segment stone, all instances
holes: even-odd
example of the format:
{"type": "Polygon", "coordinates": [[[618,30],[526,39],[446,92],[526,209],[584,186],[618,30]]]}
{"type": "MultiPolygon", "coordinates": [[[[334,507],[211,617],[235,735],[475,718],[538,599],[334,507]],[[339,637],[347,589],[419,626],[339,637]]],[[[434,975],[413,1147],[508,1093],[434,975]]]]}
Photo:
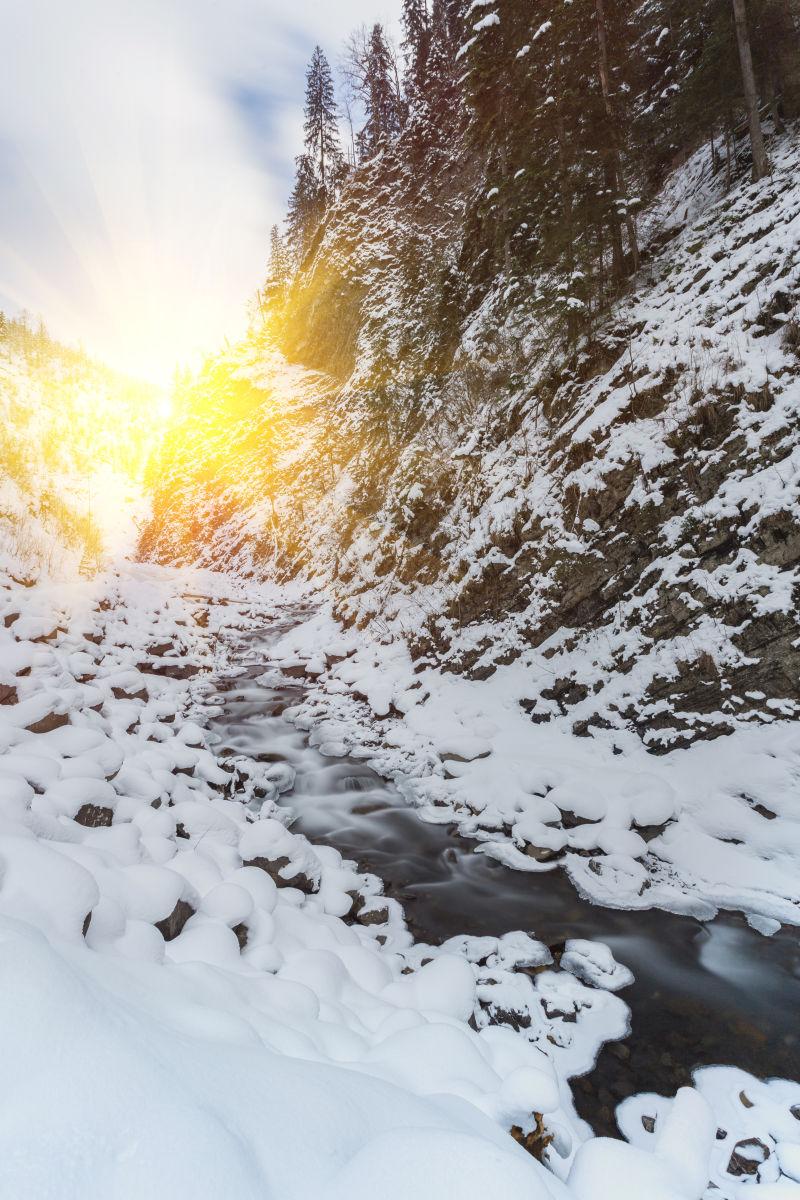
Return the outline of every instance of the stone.
{"type": "Polygon", "coordinates": [[[89,828],[107,827],[112,825],[113,819],[113,812],[110,808],[87,803],[81,806],[73,819],[78,823],[89,828]]]}
{"type": "Polygon", "coordinates": [[[736,1177],[755,1176],[759,1168],[767,1159],[770,1155],[770,1149],[756,1137],[740,1140],[734,1147],[726,1169],[729,1174],[736,1177]]]}
{"type": "Polygon", "coordinates": [[[136,692],[127,692],[124,688],[116,687],[112,687],[112,693],[115,699],[132,701],[137,700],[147,702],[149,698],[149,694],[144,688],[136,692]]]}
{"type": "Polygon", "coordinates": [[[159,930],[166,941],[171,941],[179,935],[186,923],[196,910],[185,900],[178,900],[172,912],[166,917],[155,923],[155,927],[159,930]]]}
{"type": "Polygon", "coordinates": [[[64,714],[50,713],[38,721],[27,727],[27,731],[33,733],[47,733],[67,725],[70,721],[69,714],[64,714]]]}
{"type": "Polygon", "coordinates": [[[244,862],[243,866],[254,866],[266,872],[273,880],[278,887],[294,887],[308,895],[318,892],[318,885],[302,872],[299,872],[291,878],[285,878],[280,872],[290,865],[290,861],[287,857],[283,856],[275,860],[270,860],[264,857],[258,857],[244,862]]]}

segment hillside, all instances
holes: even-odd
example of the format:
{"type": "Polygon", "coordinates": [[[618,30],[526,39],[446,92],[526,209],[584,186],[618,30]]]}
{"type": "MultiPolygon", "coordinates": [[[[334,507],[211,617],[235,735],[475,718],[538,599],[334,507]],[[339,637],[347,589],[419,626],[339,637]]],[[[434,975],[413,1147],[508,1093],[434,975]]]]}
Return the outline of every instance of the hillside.
{"type": "MultiPolygon", "coordinates": [[[[791,134],[774,145],[774,173],[756,186],[743,177],[729,193],[702,148],[669,178],[641,220],[643,268],[588,337],[564,351],[523,300],[508,303],[500,276],[460,329],[446,369],[425,375],[431,345],[413,343],[419,314],[408,311],[399,268],[381,269],[381,262],[403,263],[410,230],[388,204],[360,227],[358,254],[352,254],[352,227],[363,207],[364,179],[346,191],[294,285],[281,326],[258,336],[218,367],[253,386],[244,437],[230,422],[218,387],[216,423],[239,495],[231,511],[192,527],[160,502],[143,548],[168,559],[179,541],[206,560],[268,572],[272,558],[270,538],[246,539],[245,530],[277,529],[281,566],[306,570],[333,592],[342,619],[403,635],[446,665],[481,676],[535,648],[552,678],[527,698],[536,721],[569,711],[579,734],[599,726],[636,727],[655,751],[794,712],[798,699],[797,625],[794,606],[800,358],[796,313],[800,232],[797,141],[791,134]],[[289,359],[310,358],[315,372],[277,366],[276,341],[289,359]],[[294,433],[274,437],[275,411],[294,433]],[[271,477],[275,508],[265,502],[265,473],[271,477]]],[[[211,503],[204,429],[190,412],[174,436],[185,452],[165,463],[161,495],[186,494],[188,512],[211,503]]]]}

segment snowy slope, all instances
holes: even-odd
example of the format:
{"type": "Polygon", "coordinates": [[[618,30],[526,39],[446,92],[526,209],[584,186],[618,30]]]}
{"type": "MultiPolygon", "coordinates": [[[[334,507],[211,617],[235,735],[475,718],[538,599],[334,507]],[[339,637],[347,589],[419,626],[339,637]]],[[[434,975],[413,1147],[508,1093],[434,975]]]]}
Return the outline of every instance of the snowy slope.
{"type": "MultiPolygon", "coordinates": [[[[428,820],[454,821],[481,849],[522,870],[565,868],[583,893],[604,904],[710,913],[721,907],[742,908],[764,931],[800,916],[800,807],[797,710],[800,699],[800,624],[798,620],[800,367],[797,304],[800,261],[800,147],[794,133],[773,144],[774,175],[755,186],[742,177],[729,194],[702,149],[672,176],[641,222],[646,264],[630,293],[571,358],[550,345],[524,302],[509,310],[501,304],[502,280],[466,323],[450,371],[424,385],[437,399],[421,422],[405,407],[416,359],[407,345],[395,384],[384,384],[384,421],[370,408],[380,327],[400,353],[405,318],[392,258],[392,208],[368,223],[363,195],[335,210],[316,256],[297,287],[319,297],[327,273],[359,271],[366,312],[350,377],[338,390],[254,343],[233,355],[237,370],[268,398],[253,406],[257,437],[230,439],[226,449],[236,492],[235,513],[210,530],[178,523],[185,552],[258,573],[275,569],[274,555],[253,562],[253,534],[280,512],[271,534],[288,551],[277,567],[305,571],[334,599],[333,616],[344,626],[347,663],[326,662],[325,653],[342,632],[323,618],[285,647],[287,659],[311,664],[318,691],[297,717],[334,744],[371,746],[380,771],[411,778],[409,796],[428,820]],[[277,405],[290,422],[291,475],[273,474],[274,498],[253,478],[277,405]],[[351,242],[358,214],[365,232],[352,268],[336,238],[351,242]],[[299,388],[302,417],[293,423],[291,406],[299,388]]],[[[179,461],[164,483],[165,497],[182,491],[187,510],[204,503],[202,429],[190,444],[194,465],[188,473],[179,461]]],[[[173,526],[158,503],[146,550],[169,560],[173,526]]]]}
{"type": "Polygon", "coordinates": [[[797,1084],[761,1084],[740,1072],[708,1071],[674,1100],[646,1096],[627,1103],[624,1127],[633,1144],[592,1138],[574,1115],[566,1080],[590,1066],[601,1040],[625,1033],[627,1008],[613,993],[629,976],[598,943],[571,943],[557,971],[546,948],[526,934],[456,939],[437,949],[412,943],[396,901],[380,898],[380,882],[288,829],[290,814],[276,799],[291,783],[283,765],[218,755],[202,725],[216,705],[216,681],[239,667],[226,659],[224,630],[262,623],[288,596],[275,588],[238,589],[221,576],[138,567],[74,584],[25,588],[3,580],[0,637],[0,937],[3,943],[0,1037],[5,1074],[0,1193],[33,1200],[105,1200],[273,1197],[277,1200],[455,1197],[561,1200],[700,1200],[711,1177],[721,1189],[707,1194],[737,1200],[741,1186],[729,1167],[760,1144],[762,1195],[790,1196],[800,1133],[797,1084]],[[547,1171],[504,1133],[513,1123],[533,1132],[541,1119],[548,1136],[547,1171]],[[725,1138],[713,1137],[724,1113],[725,1138]]]}
{"type": "Polygon", "coordinates": [[[176,434],[194,444],[192,463],[168,467],[144,551],[167,562],[176,538],[196,555],[263,573],[273,556],[269,548],[254,565],[251,544],[266,532],[287,550],[282,563],[308,571],[336,595],[344,619],[402,635],[452,667],[485,675],[534,646],[548,660],[553,679],[527,694],[537,722],[569,711],[580,735],[601,727],[636,728],[655,752],[792,714],[800,701],[796,619],[798,414],[800,367],[797,311],[800,153],[794,133],[773,145],[774,174],[756,187],[742,178],[728,195],[703,149],[673,176],[642,221],[645,264],[632,289],[574,353],[559,347],[524,295],[510,307],[501,275],[476,312],[463,314],[460,339],[444,364],[433,355],[437,329],[425,325],[409,298],[404,248],[426,232],[437,246],[444,235],[393,216],[390,199],[373,214],[361,188],[335,208],[315,256],[295,288],[302,343],[287,316],[284,340],[293,353],[328,362],[337,379],[287,368],[257,341],[235,354],[235,370],[272,398],[254,425],[261,448],[270,447],[275,400],[293,427],[293,469],[268,498],[256,464],[259,450],[233,430],[227,454],[238,467],[234,512],[210,512],[209,528],[174,513],[169,497],[184,488],[186,511],[206,510],[216,494],[202,474],[202,440],[189,416],[176,434]],[[298,386],[305,397],[300,412],[291,409],[298,386]]]}
{"type": "MultiPolygon", "coordinates": [[[[441,1194],[444,1186],[461,1194],[561,1196],[559,1185],[490,1123],[527,1125],[534,1110],[563,1113],[565,1154],[580,1133],[546,1036],[561,1021],[540,1016],[529,1038],[493,1025],[476,1032],[465,1023],[477,1006],[476,975],[464,948],[441,952],[412,946],[396,904],[384,900],[384,920],[375,924],[344,923],[359,893],[374,907],[379,881],[358,875],[334,850],[317,850],[289,831],[274,798],[289,784],[280,766],[217,760],[200,725],[214,684],[201,671],[215,665],[213,643],[202,627],[248,621],[249,603],[203,610],[182,589],[219,589],[225,582],[142,572],[66,587],[4,588],[0,730],[0,921],[4,945],[3,1060],[9,1082],[0,1171],[3,1195],[72,1197],[183,1196],[366,1196],[390,1159],[392,1195],[441,1194]]],[[[600,1038],[622,1034],[628,1017],[621,1000],[547,971],[535,987],[585,1010],[578,1034],[559,1037],[564,1072],[586,1069],[600,1038]]],[[[514,965],[549,962],[548,950],[521,934],[481,950],[484,997],[513,989],[534,1015],[540,1008],[534,986],[514,965]]]]}

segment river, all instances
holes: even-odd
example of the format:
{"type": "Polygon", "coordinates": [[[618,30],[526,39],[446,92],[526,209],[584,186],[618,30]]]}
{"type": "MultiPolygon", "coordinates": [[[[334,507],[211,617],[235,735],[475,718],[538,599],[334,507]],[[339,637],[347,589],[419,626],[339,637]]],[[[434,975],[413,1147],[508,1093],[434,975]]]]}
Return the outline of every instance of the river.
{"type": "Polygon", "coordinates": [[[386,892],[402,902],[409,927],[417,938],[435,945],[456,934],[497,935],[521,928],[554,948],[571,936],[601,940],[634,972],[635,982],[621,994],[631,1008],[631,1032],[624,1042],[605,1045],[592,1072],[573,1083],[577,1109],[597,1133],[617,1135],[613,1109],[627,1096],[648,1090],[672,1095],[700,1065],[736,1065],[760,1077],[800,1078],[800,1040],[796,1024],[800,1006],[800,943],[797,930],[785,927],[769,939],[751,929],[740,915],[724,913],[707,923],[659,911],[619,911],[596,906],[580,898],[563,871],[525,875],[479,854],[451,828],[424,824],[393,786],[360,761],[322,756],[282,714],[303,698],[304,682],[275,673],[270,649],[297,615],[288,609],[286,617],[254,631],[236,632],[229,648],[237,668],[217,681],[219,709],[209,722],[220,752],[244,753],[259,761],[286,761],[296,771],[293,790],[281,798],[298,816],[292,828],[316,843],[330,845],[384,881],[386,892]]]}

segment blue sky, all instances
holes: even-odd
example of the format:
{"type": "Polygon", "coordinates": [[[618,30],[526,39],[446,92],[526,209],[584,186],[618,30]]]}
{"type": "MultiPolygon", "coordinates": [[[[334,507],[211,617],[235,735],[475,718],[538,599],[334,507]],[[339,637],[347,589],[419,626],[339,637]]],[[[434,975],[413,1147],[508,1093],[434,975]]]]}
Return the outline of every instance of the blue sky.
{"type": "Polygon", "coordinates": [[[317,41],[335,64],[344,36],[359,23],[380,20],[395,28],[401,0],[97,0],[0,0],[0,34],[5,50],[0,82],[0,307],[41,314],[56,335],[79,342],[117,366],[153,377],[167,377],[173,367],[240,331],[245,303],[261,279],[270,224],[282,218],[295,155],[300,148],[305,65],[317,41]]]}

